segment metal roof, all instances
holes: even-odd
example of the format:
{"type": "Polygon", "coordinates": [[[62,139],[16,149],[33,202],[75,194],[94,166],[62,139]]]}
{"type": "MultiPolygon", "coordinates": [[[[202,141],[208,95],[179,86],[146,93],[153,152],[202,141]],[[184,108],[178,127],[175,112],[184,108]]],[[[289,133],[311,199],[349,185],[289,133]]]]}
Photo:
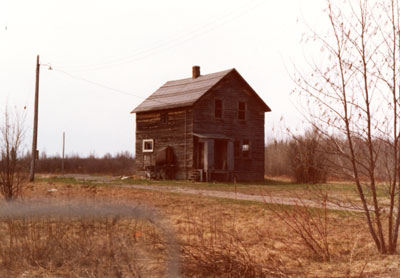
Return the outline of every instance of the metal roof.
{"type": "MultiPolygon", "coordinates": [[[[189,78],[178,80],[168,81],[145,100],[130,113],[133,113],[174,108],[181,107],[190,106],[192,105],[205,94],[221,80],[232,71],[236,72],[235,68],[223,71],[200,76],[196,78],[189,78]]],[[[267,105],[263,102],[266,107],[270,110],[267,105]]],[[[256,94],[258,98],[260,97],[256,94]]]]}

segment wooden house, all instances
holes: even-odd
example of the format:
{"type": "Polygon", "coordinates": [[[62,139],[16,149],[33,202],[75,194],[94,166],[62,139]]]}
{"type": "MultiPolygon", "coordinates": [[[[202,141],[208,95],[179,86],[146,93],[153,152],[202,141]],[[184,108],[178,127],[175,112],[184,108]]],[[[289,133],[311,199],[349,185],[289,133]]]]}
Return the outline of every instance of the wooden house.
{"type": "Polygon", "coordinates": [[[272,111],[236,70],[232,69],[205,75],[200,75],[200,67],[194,66],[192,70],[192,77],[184,79],[167,82],[151,95],[130,113],[136,113],[136,168],[139,174],[156,175],[161,173],[161,177],[180,179],[196,178],[203,181],[223,180],[254,181],[264,179],[264,113],[272,111]]]}

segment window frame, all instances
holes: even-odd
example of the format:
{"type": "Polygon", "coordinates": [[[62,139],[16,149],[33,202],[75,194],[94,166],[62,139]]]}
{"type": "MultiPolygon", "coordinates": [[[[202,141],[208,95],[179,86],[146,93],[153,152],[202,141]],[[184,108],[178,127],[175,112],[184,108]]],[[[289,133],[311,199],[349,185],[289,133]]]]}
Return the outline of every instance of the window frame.
{"type": "Polygon", "coordinates": [[[143,139],[142,144],[142,152],[145,153],[149,153],[154,152],[154,139],[143,139]],[[151,149],[147,149],[145,148],[146,144],[147,143],[151,143],[151,149]]]}
{"type": "Polygon", "coordinates": [[[241,148],[241,152],[242,158],[246,158],[244,159],[250,158],[250,154],[251,148],[250,140],[248,139],[243,139],[242,141],[241,148]],[[245,146],[247,146],[247,147],[245,150],[245,146]]]}
{"type": "Polygon", "coordinates": [[[223,117],[223,100],[221,99],[215,99],[214,102],[214,118],[217,119],[222,119],[223,117]],[[220,102],[220,108],[217,108],[217,102],[220,102]],[[217,115],[217,114],[217,110],[220,114],[219,118],[217,115]]]}
{"type": "Polygon", "coordinates": [[[247,118],[247,102],[243,101],[238,101],[238,110],[237,119],[241,121],[245,121],[247,118]],[[244,106],[244,109],[241,109],[241,104],[245,105],[244,106]],[[240,116],[243,114],[243,117],[240,116]]]}
{"type": "Polygon", "coordinates": [[[169,119],[168,114],[168,112],[164,112],[160,113],[160,122],[163,123],[167,124],[169,119]]]}

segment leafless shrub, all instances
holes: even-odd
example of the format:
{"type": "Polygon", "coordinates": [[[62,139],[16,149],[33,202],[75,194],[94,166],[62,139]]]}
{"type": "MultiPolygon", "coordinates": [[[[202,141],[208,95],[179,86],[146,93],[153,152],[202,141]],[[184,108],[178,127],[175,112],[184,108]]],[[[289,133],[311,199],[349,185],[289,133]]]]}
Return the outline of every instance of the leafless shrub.
{"type": "Polygon", "coordinates": [[[16,111],[12,115],[6,106],[3,116],[3,118],[0,123],[0,192],[6,201],[10,201],[14,200],[22,194],[22,188],[26,178],[26,170],[20,158],[22,150],[22,146],[24,135],[23,117],[16,111]]]}
{"type": "Polygon", "coordinates": [[[285,207],[274,205],[266,204],[267,209],[273,213],[280,221],[286,227],[291,230],[293,234],[297,237],[305,248],[310,251],[313,257],[318,260],[327,261],[331,261],[330,240],[330,222],[329,211],[327,206],[328,198],[328,194],[325,193],[320,200],[320,204],[321,208],[312,208],[308,206],[302,198],[298,197],[296,205],[285,207]]]}
{"type": "Polygon", "coordinates": [[[296,183],[313,183],[326,182],[328,175],[327,167],[326,163],[327,159],[327,154],[323,151],[325,142],[322,141],[317,131],[313,130],[314,131],[306,131],[304,135],[297,135],[291,134],[291,138],[281,141],[276,141],[271,144],[266,146],[265,151],[265,174],[272,176],[279,176],[283,175],[290,176],[296,183]]]}
{"type": "Polygon", "coordinates": [[[287,154],[289,163],[290,163],[292,171],[292,175],[297,183],[315,183],[326,182],[327,178],[326,161],[326,154],[322,150],[321,146],[322,144],[321,139],[317,131],[315,130],[306,132],[303,136],[293,136],[292,140],[289,142],[289,146],[287,154]]]}
{"type": "Polygon", "coordinates": [[[218,218],[208,219],[204,218],[202,219],[192,219],[185,221],[181,233],[183,238],[181,243],[184,262],[183,271],[188,277],[291,277],[289,272],[284,266],[282,262],[272,257],[267,257],[263,259],[250,251],[252,244],[244,239],[243,237],[235,228],[227,227],[222,219],[218,218]]]}

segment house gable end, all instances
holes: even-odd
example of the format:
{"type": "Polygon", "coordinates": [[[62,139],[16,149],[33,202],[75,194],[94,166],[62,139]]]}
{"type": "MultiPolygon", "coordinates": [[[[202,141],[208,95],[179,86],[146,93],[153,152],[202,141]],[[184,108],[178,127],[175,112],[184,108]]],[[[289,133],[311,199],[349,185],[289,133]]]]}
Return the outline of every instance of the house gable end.
{"type": "Polygon", "coordinates": [[[254,90],[246,81],[237,71],[236,69],[233,69],[227,74],[213,86],[204,94],[198,99],[194,102],[193,106],[195,106],[204,99],[206,98],[215,91],[214,89],[221,85],[229,78],[234,78],[244,85],[252,95],[260,104],[264,112],[271,112],[270,108],[261,98],[254,90]]]}

